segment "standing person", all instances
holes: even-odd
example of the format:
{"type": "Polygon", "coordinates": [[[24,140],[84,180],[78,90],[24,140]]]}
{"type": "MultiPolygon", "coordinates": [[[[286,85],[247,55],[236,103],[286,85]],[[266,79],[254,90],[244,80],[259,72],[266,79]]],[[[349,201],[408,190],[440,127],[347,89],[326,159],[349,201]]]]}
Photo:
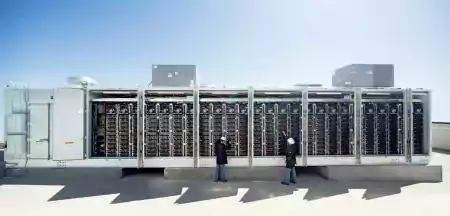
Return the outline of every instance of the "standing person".
{"type": "Polygon", "coordinates": [[[292,137],[288,137],[284,131],[282,132],[283,136],[287,145],[286,148],[286,163],[283,182],[281,182],[283,185],[296,184],[296,173],[295,169],[296,161],[296,150],[295,141],[292,137]]]}
{"type": "Polygon", "coordinates": [[[225,137],[221,137],[220,139],[215,142],[216,165],[216,168],[214,180],[216,182],[220,181],[223,182],[227,182],[225,175],[225,166],[228,162],[227,159],[227,154],[226,150],[230,149],[231,147],[228,140],[227,141],[225,137]]]}

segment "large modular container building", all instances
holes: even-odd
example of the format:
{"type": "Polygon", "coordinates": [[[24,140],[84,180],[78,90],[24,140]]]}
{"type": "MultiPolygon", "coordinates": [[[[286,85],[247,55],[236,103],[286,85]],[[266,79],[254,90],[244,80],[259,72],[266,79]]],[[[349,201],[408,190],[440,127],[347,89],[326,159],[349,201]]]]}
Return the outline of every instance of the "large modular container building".
{"type": "Polygon", "coordinates": [[[195,87],[184,87],[117,89],[64,88],[48,89],[5,88],[5,139],[7,143],[4,160],[19,167],[120,167],[143,168],[168,167],[215,167],[214,152],[214,141],[225,135],[231,142],[233,147],[229,150],[229,166],[242,167],[283,166],[285,162],[284,153],[286,144],[282,142],[281,133],[285,132],[297,142],[297,166],[361,165],[388,164],[429,164],[431,152],[431,91],[420,89],[375,88],[318,88],[308,87],[288,89],[226,88],[203,88],[195,87]]]}

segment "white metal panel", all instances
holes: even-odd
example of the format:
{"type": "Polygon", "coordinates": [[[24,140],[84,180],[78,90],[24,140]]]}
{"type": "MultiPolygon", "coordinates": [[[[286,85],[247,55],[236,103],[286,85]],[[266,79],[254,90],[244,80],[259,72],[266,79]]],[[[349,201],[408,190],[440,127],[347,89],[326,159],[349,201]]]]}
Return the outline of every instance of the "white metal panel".
{"type": "MultiPolygon", "coordinates": [[[[259,166],[285,166],[286,163],[285,158],[286,157],[254,157],[253,159],[253,163],[252,165],[256,167],[259,166]]],[[[297,157],[297,163],[301,162],[304,159],[297,157]]],[[[297,166],[299,166],[298,163],[297,166]]]]}
{"type": "MultiPolygon", "coordinates": [[[[228,162],[227,166],[232,167],[248,167],[249,165],[249,161],[248,157],[230,157],[230,156],[227,158],[228,162]]],[[[216,157],[200,157],[199,160],[199,167],[216,167],[217,163],[216,162],[216,157]]]]}
{"type": "MultiPolygon", "coordinates": [[[[286,160],[284,156],[273,156],[271,157],[257,157],[253,158],[253,162],[252,166],[259,167],[279,166],[285,166],[286,164],[286,160]]],[[[296,166],[305,166],[303,158],[304,157],[298,156],[296,158],[296,166]]]]}
{"type": "Polygon", "coordinates": [[[27,160],[23,159],[18,159],[14,160],[7,161],[11,163],[18,164],[14,167],[21,168],[19,167],[36,168],[136,168],[136,159],[97,159],[75,160],[60,160],[56,161],[52,160],[32,159],[27,160]]]}
{"type": "Polygon", "coordinates": [[[5,109],[6,107],[5,113],[26,113],[27,107],[27,89],[7,89],[5,92],[5,105],[6,103],[5,109]]]}
{"type": "Polygon", "coordinates": [[[14,159],[21,159],[26,157],[26,136],[24,135],[7,135],[6,139],[8,145],[5,154],[5,160],[14,159]]]}
{"type": "Polygon", "coordinates": [[[173,157],[155,157],[153,158],[147,158],[143,159],[143,167],[146,168],[154,168],[173,167],[194,167],[194,158],[190,157],[181,157],[177,158],[173,157]]]}
{"type": "Polygon", "coordinates": [[[17,89],[9,88],[5,90],[4,107],[4,122],[2,123],[4,127],[4,138],[8,146],[8,147],[5,153],[5,159],[18,158],[25,158],[27,151],[26,145],[27,143],[26,139],[27,129],[26,122],[27,124],[27,89],[17,89]]]}
{"type": "Polygon", "coordinates": [[[26,114],[10,114],[6,116],[6,130],[7,134],[13,134],[17,135],[21,134],[25,135],[26,133],[26,114]]]}
{"type": "Polygon", "coordinates": [[[362,156],[361,159],[361,164],[364,165],[370,165],[393,164],[406,163],[405,156],[383,156],[379,155],[381,156],[362,156]]]}
{"type": "Polygon", "coordinates": [[[38,104],[34,105],[30,105],[29,108],[29,158],[44,159],[49,159],[50,148],[49,141],[49,120],[50,104],[38,104]]]}
{"type": "Polygon", "coordinates": [[[84,158],[84,89],[56,89],[55,91],[53,111],[53,160],[75,160],[84,158]]]}
{"type": "Polygon", "coordinates": [[[431,157],[430,156],[422,155],[413,155],[411,158],[411,163],[417,165],[425,165],[429,164],[429,163],[431,159],[431,157]]]}
{"type": "Polygon", "coordinates": [[[309,156],[307,162],[307,166],[318,166],[337,165],[356,165],[357,161],[356,157],[352,156],[309,156]]]}
{"type": "Polygon", "coordinates": [[[29,104],[42,104],[51,102],[54,91],[53,89],[30,89],[28,95],[29,93],[28,99],[29,97],[29,104]]]}

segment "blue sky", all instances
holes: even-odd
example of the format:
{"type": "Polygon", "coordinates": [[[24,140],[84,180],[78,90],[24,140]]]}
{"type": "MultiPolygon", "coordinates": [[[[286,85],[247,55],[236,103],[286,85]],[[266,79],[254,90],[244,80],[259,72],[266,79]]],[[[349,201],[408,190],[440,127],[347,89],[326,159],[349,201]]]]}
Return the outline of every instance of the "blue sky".
{"type": "Polygon", "coordinates": [[[0,84],[11,80],[26,82],[29,86],[39,88],[62,86],[67,76],[86,75],[95,78],[103,87],[124,87],[144,84],[151,78],[151,64],[197,64],[202,83],[226,84],[236,86],[260,85],[287,86],[296,83],[320,83],[330,87],[332,70],[350,63],[395,63],[395,80],[397,87],[420,87],[434,89],[433,121],[450,121],[450,99],[448,95],[450,83],[450,1],[442,0],[362,0],[260,1],[240,0],[218,1],[199,0],[195,1],[171,0],[118,0],[114,1],[100,0],[45,0],[35,1],[13,0],[0,0],[0,84]]]}

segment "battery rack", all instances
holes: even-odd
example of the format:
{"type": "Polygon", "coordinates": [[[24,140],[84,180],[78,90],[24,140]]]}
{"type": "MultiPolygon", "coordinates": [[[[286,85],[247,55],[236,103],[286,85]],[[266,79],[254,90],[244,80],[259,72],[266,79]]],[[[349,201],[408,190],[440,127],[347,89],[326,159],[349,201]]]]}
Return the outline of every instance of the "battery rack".
{"type": "Polygon", "coordinates": [[[248,150],[247,138],[248,132],[248,120],[247,111],[248,113],[247,103],[243,102],[231,102],[200,102],[200,156],[207,157],[215,156],[214,147],[214,143],[222,137],[226,137],[231,145],[231,147],[227,152],[229,156],[248,156],[248,150]]]}
{"type": "Polygon", "coordinates": [[[145,157],[193,157],[193,103],[155,102],[146,102],[145,111],[146,111],[145,120],[145,157]]]}
{"type": "Polygon", "coordinates": [[[88,134],[90,135],[90,156],[94,158],[133,158],[137,157],[138,141],[138,114],[137,90],[125,90],[121,91],[109,90],[92,90],[87,93],[89,97],[89,105],[87,105],[91,119],[88,120],[91,129],[88,134]]]}
{"type": "Polygon", "coordinates": [[[308,101],[308,146],[307,148],[309,156],[351,156],[355,155],[354,150],[355,142],[354,133],[355,129],[354,114],[354,92],[309,92],[308,101]]]}
{"type": "MultiPolygon", "coordinates": [[[[298,165],[318,166],[323,165],[423,163],[428,160],[430,151],[430,94],[427,90],[364,88],[344,88],[334,89],[314,88],[294,89],[296,90],[270,89],[201,89],[196,91],[191,89],[154,89],[146,90],[138,97],[138,90],[88,90],[87,118],[86,139],[88,157],[99,159],[143,158],[138,163],[138,167],[163,167],[167,165],[173,167],[207,167],[214,166],[214,145],[223,135],[232,146],[227,151],[232,166],[278,166],[283,164],[287,145],[283,132],[295,140],[297,149],[296,156],[303,156],[298,165]]],[[[132,160],[123,160],[126,166],[131,165],[132,160]]]]}

